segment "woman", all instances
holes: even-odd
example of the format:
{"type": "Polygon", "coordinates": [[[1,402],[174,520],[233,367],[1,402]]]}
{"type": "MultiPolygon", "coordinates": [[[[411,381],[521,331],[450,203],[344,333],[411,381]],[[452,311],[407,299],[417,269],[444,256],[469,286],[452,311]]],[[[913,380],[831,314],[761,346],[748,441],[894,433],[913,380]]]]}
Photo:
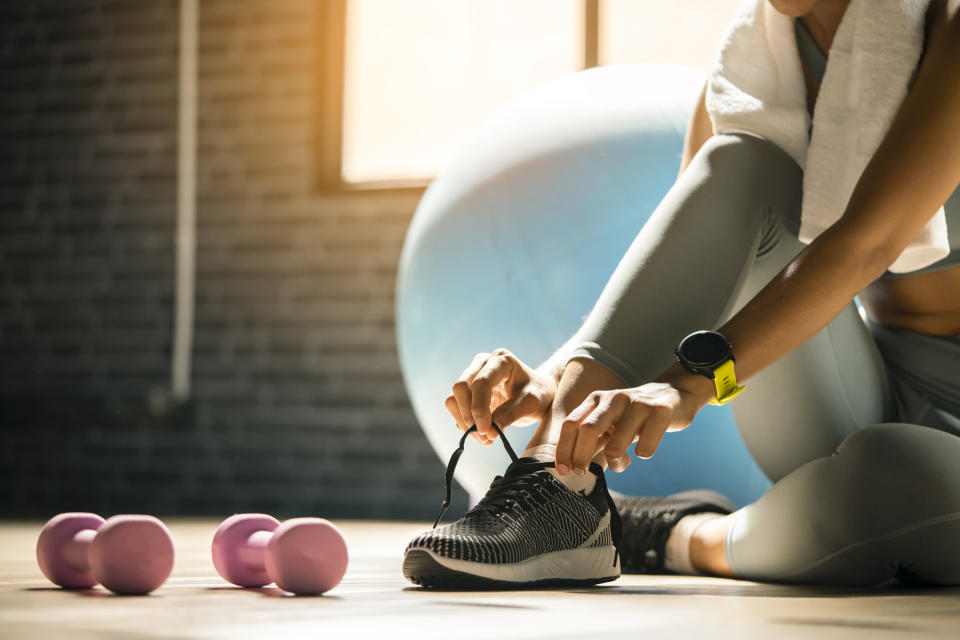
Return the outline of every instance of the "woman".
{"type": "MultiPolygon", "coordinates": [[[[806,246],[797,240],[802,173],[792,158],[768,141],[745,135],[713,135],[702,93],[686,137],[680,177],[624,257],[583,327],[551,359],[534,369],[504,349],[478,355],[453,386],[445,404],[460,429],[489,445],[506,425],[541,421],[527,448],[475,509],[452,525],[426,533],[408,547],[403,573],[423,585],[595,583],[619,576],[618,554],[627,569],[698,573],[750,579],[841,584],[877,584],[898,576],[939,584],[960,584],[960,557],[953,542],[960,533],[960,242],[953,242],[950,256],[926,269],[895,277],[886,270],[943,204],[955,239],[960,215],[960,2],[933,0],[926,15],[923,56],[906,97],[858,183],[841,218],[806,246]],[[664,499],[617,498],[624,516],[623,533],[603,482],[602,464],[621,471],[628,463],[630,446],[640,458],[652,457],[666,432],[685,428],[708,402],[730,401],[746,380],[748,389],[730,404],[747,446],[775,485],[757,502],[733,513],[722,496],[697,491],[664,499]],[[735,376],[724,389],[718,382],[735,364],[735,376]],[[867,315],[864,325],[853,301],[858,294],[867,315]]],[[[822,52],[828,52],[850,0],[769,0],[778,12],[795,17],[822,52]]],[[[801,45],[809,111],[813,112],[819,86],[814,62],[801,45]]]]}

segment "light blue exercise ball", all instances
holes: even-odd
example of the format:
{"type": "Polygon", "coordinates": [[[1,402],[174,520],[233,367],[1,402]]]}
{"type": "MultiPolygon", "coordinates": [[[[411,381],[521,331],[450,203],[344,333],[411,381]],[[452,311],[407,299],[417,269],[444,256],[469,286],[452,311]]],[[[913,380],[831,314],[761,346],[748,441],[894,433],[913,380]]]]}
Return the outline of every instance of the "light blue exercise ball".
{"type": "MultiPolygon", "coordinates": [[[[443,405],[454,381],[476,354],[504,346],[533,367],[545,360],[581,325],[628,246],[677,177],[687,123],[704,82],[703,70],[670,65],[635,64],[595,68],[566,76],[530,92],[497,111],[441,171],[425,193],[408,230],[399,267],[396,308],[397,339],[404,380],[415,411],[433,449],[446,463],[462,435],[443,405]]],[[[686,430],[666,435],[652,460],[635,459],[624,473],[607,472],[610,487],[629,493],[655,496],[702,486],[720,491],[740,506],[754,500],[771,485],[745,449],[728,408],[706,406],[686,430]]],[[[486,448],[470,439],[455,476],[473,497],[483,495],[495,475],[502,474],[510,460],[499,443],[486,448]]],[[[505,433],[519,454],[533,433],[533,427],[512,427],[505,433]]]]}

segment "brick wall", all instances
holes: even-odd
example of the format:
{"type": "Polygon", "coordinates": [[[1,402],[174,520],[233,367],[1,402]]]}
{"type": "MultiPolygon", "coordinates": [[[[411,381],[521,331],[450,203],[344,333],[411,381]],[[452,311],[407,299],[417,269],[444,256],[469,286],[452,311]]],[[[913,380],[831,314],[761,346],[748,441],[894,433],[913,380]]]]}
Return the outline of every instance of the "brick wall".
{"type": "Polygon", "coordinates": [[[417,197],[392,194],[323,194],[316,190],[317,0],[200,0],[197,307],[191,402],[178,407],[168,399],[174,287],[178,17],[177,0],[8,1],[0,4],[0,318],[0,515],[48,515],[60,510],[222,514],[247,510],[343,517],[432,518],[442,496],[442,467],[420,431],[403,388],[394,340],[393,287],[403,235],[417,197]]]}

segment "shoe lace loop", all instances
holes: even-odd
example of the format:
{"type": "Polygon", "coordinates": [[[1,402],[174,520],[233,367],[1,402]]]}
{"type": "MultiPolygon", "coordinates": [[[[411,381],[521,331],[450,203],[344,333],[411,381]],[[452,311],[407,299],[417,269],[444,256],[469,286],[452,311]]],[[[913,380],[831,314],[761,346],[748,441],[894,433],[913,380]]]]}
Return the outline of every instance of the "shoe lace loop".
{"type": "MultiPolygon", "coordinates": [[[[460,458],[464,451],[466,439],[474,432],[478,430],[475,424],[464,432],[459,442],[459,446],[453,453],[448,463],[445,476],[445,497],[442,503],[440,512],[435,521],[433,528],[437,527],[441,518],[449,506],[451,501],[452,486],[455,469],[460,458]]],[[[494,423],[491,424],[498,434],[512,462],[516,462],[518,458],[499,426],[494,423]]],[[[500,475],[494,481],[495,485],[500,478],[500,475]]]]}

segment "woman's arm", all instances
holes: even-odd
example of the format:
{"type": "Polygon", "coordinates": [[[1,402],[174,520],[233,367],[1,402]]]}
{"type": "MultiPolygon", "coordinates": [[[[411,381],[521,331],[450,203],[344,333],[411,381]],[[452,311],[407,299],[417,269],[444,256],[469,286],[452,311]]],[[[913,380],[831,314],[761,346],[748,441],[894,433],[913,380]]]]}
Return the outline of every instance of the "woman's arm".
{"type": "MultiPolygon", "coordinates": [[[[955,2],[951,12],[942,5],[933,20],[925,56],[915,82],[883,140],[859,180],[841,219],[820,235],[720,330],[734,344],[738,381],[748,379],[820,331],[861,291],[887,269],[960,184],[960,15],[955,2]]],[[[713,385],[696,385],[702,392],[710,393],[713,385]]]]}
{"type": "MultiPolygon", "coordinates": [[[[960,182],[960,17],[955,0],[950,11],[939,1],[927,43],[927,50],[917,78],[880,145],[857,184],[843,216],[806,247],[771,282],[719,330],[733,343],[738,381],[750,378],[819,332],[866,286],[880,276],[931,218],[960,182]]],[[[715,393],[714,383],[706,377],[689,373],[676,362],[647,386],[605,393],[611,397],[589,399],[564,420],[557,450],[557,465],[582,471],[600,445],[609,461],[619,459],[636,439],[638,456],[652,456],[665,431],[684,428],[715,393]]]]}

